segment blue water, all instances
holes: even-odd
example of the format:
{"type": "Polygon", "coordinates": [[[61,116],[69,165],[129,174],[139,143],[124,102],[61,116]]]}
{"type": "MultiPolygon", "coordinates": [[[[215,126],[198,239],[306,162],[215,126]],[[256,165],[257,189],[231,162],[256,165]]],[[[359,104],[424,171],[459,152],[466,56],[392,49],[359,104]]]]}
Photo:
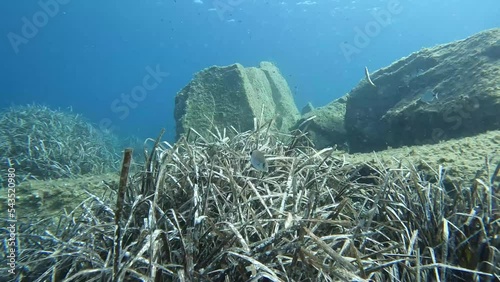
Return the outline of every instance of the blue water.
{"type": "Polygon", "coordinates": [[[213,65],[227,65],[237,62],[247,66],[257,66],[261,60],[273,61],[278,66],[288,81],[299,110],[309,101],[319,107],[345,94],[363,78],[364,65],[373,71],[422,48],[461,39],[486,29],[500,26],[500,0],[469,1],[463,0],[364,1],[324,0],[309,1],[205,0],[201,4],[191,0],[128,0],[96,1],[43,0],[39,1],[3,1],[0,5],[0,94],[0,108],[36,102],[55,108],[72,108],[74,112],[82,114],[92,122],[110,128],[121,136],[156,137],[161,127],[166,128],[166,140],[173,141],[175,134],[173,115],[175,96],[192,78],[194,73],[213,65]],[[122,93],[127,95],[144,85],[145,78],[149,89],[139,100],[127,105],[120,101],[122,93]],[[357,51],[347,56],[341,46],[358,46],[357,51]],[[148,76],[155,67],[162,73],[156,80],[148,76]],[[366,31],[371,34],[360,42],[357,30],[366,31]],[[26,21],[34,25],[35,31],[25,27],[26,21]],[[42,7],[49,3],[47,13],[42,7]],[[378,19],[376,15],[390,15],[378,19]]]}

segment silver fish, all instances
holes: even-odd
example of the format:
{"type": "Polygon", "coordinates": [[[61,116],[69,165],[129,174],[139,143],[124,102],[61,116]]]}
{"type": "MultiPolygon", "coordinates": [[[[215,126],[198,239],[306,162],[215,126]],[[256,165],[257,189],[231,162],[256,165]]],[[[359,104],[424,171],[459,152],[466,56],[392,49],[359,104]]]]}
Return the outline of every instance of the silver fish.
{"type": "Polygon", "coordinates": [[[251,158],[250,159],[252,166],[259,171],[268,172],[268,166],[264,153],[258,150],[253,150],[250,154],[251,158]]]}
{"type": "Polygon", "coordinates": [[[427,90],[420,98],[421,101],[425,103],[429,104],[438,100],[438,93],[431,90],[427,90]]]}

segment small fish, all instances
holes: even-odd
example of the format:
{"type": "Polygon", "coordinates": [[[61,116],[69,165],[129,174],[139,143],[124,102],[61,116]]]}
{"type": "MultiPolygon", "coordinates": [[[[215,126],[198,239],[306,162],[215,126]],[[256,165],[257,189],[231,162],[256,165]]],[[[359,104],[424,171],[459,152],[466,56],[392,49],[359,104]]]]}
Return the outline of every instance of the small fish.
{"type": "Polygon", "coordinates": [[[376,87],[376,86],[372,81],[370,77],[370,75],[367,67],[365,65],[365,76],[368,83],[374,87],[376,87]]]}
{"type": "Polygon", "coordinates": [[[250,160],[253,167],[259,171],[268,172],[268,166],[264,153],[258,150],[253,150],[250,154],[251,158],[250,160]]]}

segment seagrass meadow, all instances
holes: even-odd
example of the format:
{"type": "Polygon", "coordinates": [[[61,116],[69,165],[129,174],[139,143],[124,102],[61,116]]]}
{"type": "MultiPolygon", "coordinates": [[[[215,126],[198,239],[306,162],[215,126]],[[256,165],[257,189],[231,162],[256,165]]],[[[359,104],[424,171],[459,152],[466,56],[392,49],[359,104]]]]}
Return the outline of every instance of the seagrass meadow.
{"type": "Polygon", "coordinates": [[[331,148],[314,150],[307,136],[298,131],[288,136],[273,131],[270,123],[256,124],[254,130],[240,133],[233,128],[214,130],[208,139],[192,129],[173,145],[157,140],[147,140],[151,145],[145,163],[138,167],[131,165],[131,150],[125,150],[121,174],[113,184],[108,185],[107,192],[99,195],[87,192],[87,198],[73,210],[62,214],[55,228],[49,231],[42,223],[33,222],[20,225],[18,232],[18,281],[498,281],[500,277],[500,255],[499,173],[498,150],[485,155],[468,182],[448,177],[451,168],[395,156],[389,164],[373,153],[371,161],[351,162],[345,153],[331,148]],[[248,153],[256,147],[265,151],[269,164],[269,173],[259,172],[250,167],[248,153]]]}
{"type": "MultiPolygon", "coordinates": [[[[12,106],[0,114],[0,169],[5,172],[10,167],[22,167],[17,173],[18,178],[22,180],[31,179],[38,179],[42,180],[76,176],[84,174],[99,174],[117,168],[115,148],[118,142],[112,134],[103,132],[97,129],[83,117],[70,111],[53,110],[45,106],[33,104],[24,106],[12,106]]],[[[0,185],[5,185],[4,175],[0,175],[0,185]]]]}

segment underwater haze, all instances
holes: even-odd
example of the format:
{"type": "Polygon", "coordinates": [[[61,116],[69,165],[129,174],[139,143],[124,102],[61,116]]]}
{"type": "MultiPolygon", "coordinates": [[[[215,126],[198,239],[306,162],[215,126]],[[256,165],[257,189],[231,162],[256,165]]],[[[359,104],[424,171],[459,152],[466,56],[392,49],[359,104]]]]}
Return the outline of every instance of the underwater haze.
{"type": "Polygon", "coordinates": [[[196,72],[213,65],[227,65],[240,62],[245,67],[256,66],[262,61],[271,61],[277,65],[288,82],[298,108],[310,102],[315,106],[322,106],[343,95],[355,86],[364,76],[363,71],[365,66],[373,71],[422,48],[461,39],[486,29],[500,26],[500,0],[471,1],[461,0],[434,1],[428,0],[345,1],[341,0],[291,1],[239,0],[141,0],[101,1],[42,0],[38,1],[3,1],[1,5],[0,76],[1,93],[0,108],[35,103],[58,109],[72,108],[73,112],[81,114],[95,124],[112,130],[119,136],[156,137],[162,127],[166,129],[165,139],[175,141],[175,125],[173,114],[175,96],[193,77],[196,72]],[[137,99],[127,99],[135,90],[137,99]]]}

